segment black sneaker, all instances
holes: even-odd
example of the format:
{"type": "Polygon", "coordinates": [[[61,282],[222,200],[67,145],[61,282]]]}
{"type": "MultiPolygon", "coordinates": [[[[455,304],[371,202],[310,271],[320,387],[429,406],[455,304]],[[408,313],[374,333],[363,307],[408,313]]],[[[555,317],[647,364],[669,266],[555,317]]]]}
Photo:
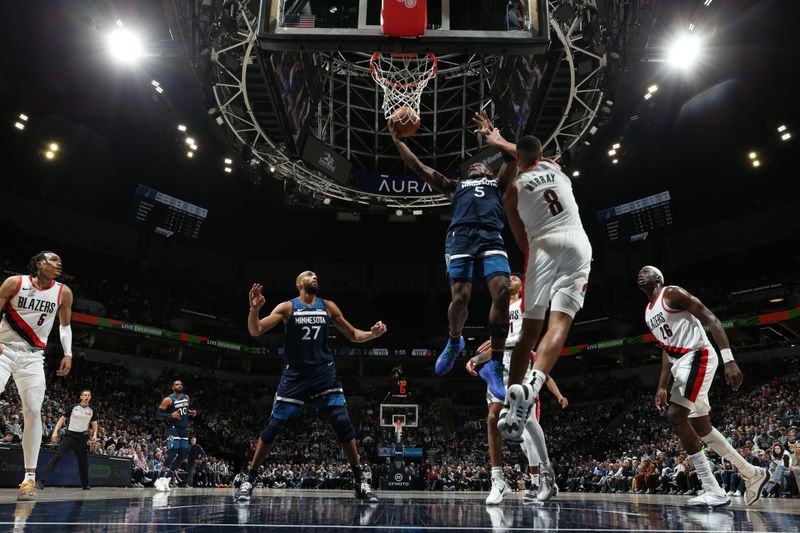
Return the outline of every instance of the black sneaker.
{"type": "Polygon", "coordinates": [[[42,480],[36,482],[36,486],[37,490],[44,490],[45,488],[45,484],[42,480]]]}
{"type": "Polygon", "coordinates": [[[246,502],[250,501],[253,490],[253,485],[248,481],[243,481],[234,495],[234,500],[240,502],[246,502]]]}
{"type": "Polygon", "coordinates": [[[363,481],[358,485],[356,486],[355,495],[357,499],[367,503],[378,503],[378,498],[376,494],[371,486],[368,481],[363,481]]]}

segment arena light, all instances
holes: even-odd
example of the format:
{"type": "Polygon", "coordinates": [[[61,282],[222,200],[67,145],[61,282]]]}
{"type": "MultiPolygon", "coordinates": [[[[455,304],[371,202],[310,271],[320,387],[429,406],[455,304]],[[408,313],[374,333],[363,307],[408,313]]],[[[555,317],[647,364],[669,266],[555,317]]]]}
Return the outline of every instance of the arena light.
{"type": "Polygon", "coordinates": [[[25,128],[25,124],[17,121],[17,122],[14,123],[14,127],[18,129],[19,130],[24,130],[25,128]]]}
{"type": "Polygon", "coordinates": [[[330,205],[331,203],[331,199],[327,197],[325,198],[324,198],[322,203],[325,205],[330,205]]]}
{"type": "Polygon", "coordinates": [[[667,62],[674,67],[683,69],[687,69],[693,66],[698,60],[701,54],[701,41],[696,35],[683,35],[678,37],[672,46],[670,46],[667,57],[667,62]]]}
{"type": "Polygon", "coordinates": [[[151,80],[151,85],[153,85],[155,87],[159,87],[160,85],[160,83],[159,82],[155,80],[151,80]]]}
{"type": "Polygon", "coordinates": [[[189,150],[186,154],[188,159],[189,157],[190,159],[194,157],[194,152],[190,151],[189,150]]]}
{"type": "Polygon", "coordinates": [[[413,215],[418,216],[422,215],[423,213],[423,211],[421,210],[413,210],[412,213],[413,215]]]}
{"type": "Polygon", "coordinates": [[[403,215],[403,211],[402,209],[398,209],[395,211],[395,215],[397,216],[401,216],[403,215]]]}
{"type": "Polygon", "coordinates": [[[55,158],[55,152],[49,150],[45,152],[45,157],[49,160],[51,160],[55,158]]]}
{"type": "Polygon", "coordinates": [[[615,143],[612,145],[612,149],[618,150],[621,146],[621,144],[619,143],[615,143]]]}
{"type": "Polygon", "coordinates": [[[156,92],[160,94],[164,92],[164,89],[162,87],[158,86],[155,87],[156,92]]]}
{"type": "Polygon", "coordinates": [[[121,63],[133,63],[144,55],[141,39],[134,33],[121,27],[114,30],[109,34],[108,39],[109,50],[112,57],[117,61],[121,63]]]}
{"type": "Polygon", "coordinates": [[[185,142],[187,145],[191,145],[195,144],[195,142],[193,138],[189,137],[188,136],[185,140],[185,142]]]}
{"type": "Polygon", "coordinates": [[[274,173],[276,169],[273,165],[270,165],[269,167],[269,171],[272,173],[274,173]]]}
{"type": "Polygon", "coordinates": [[[572,177],[578,177],[580,176],[580,172],[577,170],[576,170],[572,172],[572,177]]]}
{"type": "Polygon", "coordinates": [[[189,148],[193,151],[196,151],[198,148],[199,147],[195,144],[191,144],[189,148]]]}
{"type": "Polygon", "coordinates": [[[187,131],[187,127],[184,125],[180,124],[179,126],[178,124],[178,130],[182,132],[186,132],[187,131]]]}
{"type": "Polygon", "coordinates": [[[224,170],[226,173],[230,173],[232,172],[232,168],[230,167],[225,167],[224,170]]]}
{"type": "MultiPolygon", "coordinates": [[[[782,125],[777,128],[777,130],[780,134],[781,133],[787,129],[785,125],[782,125]]],[[[21,119],[23,115],[20,115],[20,117],[21,119]]]]}
{"type": "Polygon", "coordinates": [[[781,137],[781,140],[786,141],[790,139],[791,138],[791,134],[787,132],[788,133],[784,133],[781,137]]]}
{"type": "Polygon", "coordinates": [[[225,158],[224,161],[225,164],[228,165],[232,165],[232,159],[230,158],[225,158]]]}
{"type": "Polygon", "coordinates": [[[608,151],[608,155],[612,157],[616,155],[617,153],[618,152],[614,149],[608,151]]]}
{"type": "Polygon", "coordinates": [[[769,303],[780,303],[784,301],[784,298],[774,298],[769,300],[769,303]]]}
{"type": "Polygon", "coordinates": [[[648,88],[648,93],[654,93],[658,91],[658,86],[654,84],[649,87],[648,88]]]}
{"type": "Polygon", "coordinates": [[[691,33],[693,31],[695,27],[694,23],[690,23],[689,28],[688,28],[691,33]]]}
{"type": "Polygon", "coordinates": [[[647,100],[651,99],[653,95],[649,92],[644,95],[644,99],[647,100]]]}
{"type": "Polygon", "coordinates": [[[59,145],[56,143],[54,142],[49,144],[49,150],[53,152],[57,152],[59,149],[59,145]]]}
{"type": "Polygon", "coordinates": [[[758,168],[756,167],[760,167],[761,164],[759,160],[758,161],[757,159],[752,161],[752,166],[758,168]]]}
{"type": "Polygon", "coordinates": [[[749,159],[753,160],[757,158],[757,153],[755,152],[750,152],[748,155],[749,159]]]}
{"type": "Polygon", "coordinates": [[[705,0],[704,2],[704,6],[707,7],[709,7],[711,4],[713,0],[705,0]]]}
{"type": "MultiPolygon", "coordinates": [[[[19,119],[24,122],[27,122],[29,118],[26,114],[20,113],[18,116],[19,119]]],[[[783,131],[781,130],[779,129],[779,131],[783,131]]],[[[784,128],[785,130],[785,127],[784,128]]]]}
{"type": "Polygon", "coordinates": [[[617,159],[613,159],[612,162],[612,164],[616,165],[617,163],[618,165],[619,160],[617,159]]]}

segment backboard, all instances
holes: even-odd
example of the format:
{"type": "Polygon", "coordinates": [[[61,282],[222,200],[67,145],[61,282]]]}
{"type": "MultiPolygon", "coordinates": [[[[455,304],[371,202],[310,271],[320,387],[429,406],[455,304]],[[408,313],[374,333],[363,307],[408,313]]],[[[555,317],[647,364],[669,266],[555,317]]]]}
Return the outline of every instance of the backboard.
{"type": "Polygon", "coordinates": [[[427,0],[427,29],[423,36],[411,39],[386,37],[381,31],[380,20],[382,3],[403,0],[261,0],[258,22],[258,37],[260,46],[265,49],[281,50],[392,52],[477,53],[483,54],[498,53],[506,55],[543,53],[548,47],[547,0],[427,0]]]}
{"type": "Polygon", "coordinates": [[[398,419],[403,420],[405,427],[417,427],[418,411],[418,404],[380,404],[380,425],[383,427],[394,427],[394,421],[398,419]]]}

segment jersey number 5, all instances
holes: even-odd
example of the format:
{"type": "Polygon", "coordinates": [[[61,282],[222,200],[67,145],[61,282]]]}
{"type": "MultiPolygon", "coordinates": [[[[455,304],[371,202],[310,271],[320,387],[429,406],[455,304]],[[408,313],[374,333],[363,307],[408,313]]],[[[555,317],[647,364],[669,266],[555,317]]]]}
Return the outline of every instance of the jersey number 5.
{"type": "Polygon", "coordinates": [[[304,333],[302,340],[317,340],[318,336],[322,326],[303,326],[302,329],[304,333]],[[313,329],[313,337],[310,335],[313,329]]]}
{"type": "Polygon", "coordinates": [[[47,313],[43,313],[39,318],[37,322],[37,326],[42,326],[47,316],[47,313]]]}
{"type": "Polygon", "coordinates": [[[549,209],[552,215],[555,216],[563,211],[563,208],[559,201],[557,194],[551,189],[545,191],[543,196],[545,200],[548,204],[549,209]]]}
{"type": "Polygon", "coordinates": [[[474,196],[477,197],[484,197],[485,195],[485,193],[483,189],[483,186],[476,186],[474,190],[474,196]]]}

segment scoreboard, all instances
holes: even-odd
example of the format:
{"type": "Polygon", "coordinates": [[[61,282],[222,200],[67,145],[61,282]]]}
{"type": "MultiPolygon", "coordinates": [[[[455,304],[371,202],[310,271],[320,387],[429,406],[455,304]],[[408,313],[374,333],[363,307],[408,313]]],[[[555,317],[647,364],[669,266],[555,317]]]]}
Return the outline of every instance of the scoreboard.
{"type": "Polygon", "coordinates": [[[406,397],[408,394],[408,383],[406,377],[398,377],[395,381],[395,389],[392,394],[397,397],[406,397]]]}
{"type": "Polygon", "coordinates": [[[598,220],[603,226],[606,237],[610,242],[633,242],[646,239],[651,231],[671,225],[673,220],[671,210],[671,198],[669,190],[630,202],[598,211],[598,220]]]}
{"type": "Polygon", "coordinates": [[[153,228],[155,232],[166,237],[176,234],[192,238],[198,238],[202,224],[207,217],[208,211],[204,208],[195,205],[163,193],[141,184],[137,186],[132,205],[131,216],[133,221],[153,228]]]}

